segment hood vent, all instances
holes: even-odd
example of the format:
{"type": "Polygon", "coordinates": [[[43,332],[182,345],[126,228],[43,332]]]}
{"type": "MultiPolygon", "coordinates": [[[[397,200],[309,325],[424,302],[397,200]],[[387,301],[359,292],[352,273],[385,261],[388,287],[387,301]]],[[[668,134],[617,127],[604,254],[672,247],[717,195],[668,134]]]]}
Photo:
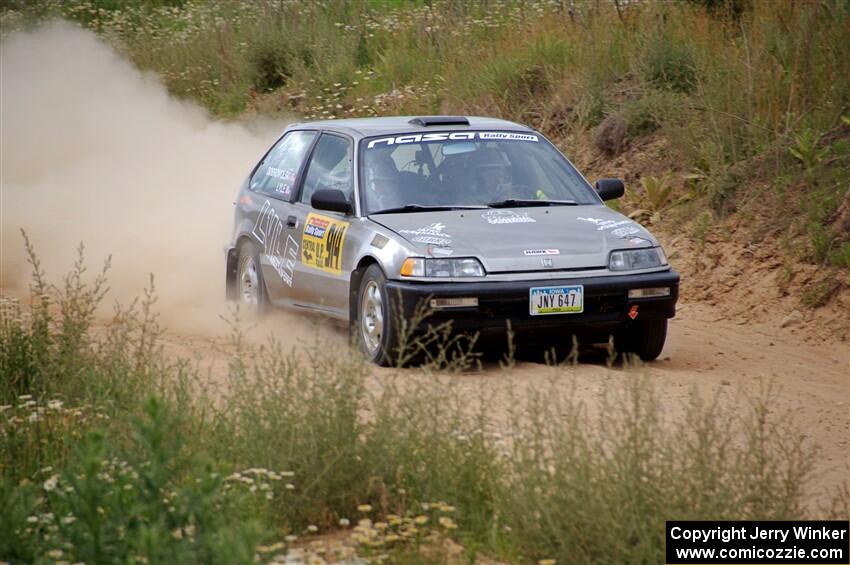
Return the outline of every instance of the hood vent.
{"type": "Polygon", "coordinates": [[[436,126],[441,126],[460,125],[469,126],[469,119],[463,116],[426,116],[424,117],[417,117],[409,120],[409,124],[423,127],[436,126]]]}

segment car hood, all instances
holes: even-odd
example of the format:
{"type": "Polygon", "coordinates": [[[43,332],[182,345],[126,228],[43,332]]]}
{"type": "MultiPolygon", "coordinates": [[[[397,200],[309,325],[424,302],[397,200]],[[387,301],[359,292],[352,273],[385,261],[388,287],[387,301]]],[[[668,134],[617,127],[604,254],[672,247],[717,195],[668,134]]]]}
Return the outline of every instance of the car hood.
{"type": "Polygon", "coordinates": [[[371,220],[393,231],[406,240],[425,256],[442,257],[477,256],[489,273],[547,270],[576,270],[606,268],[610,250],[658,245],[655,238],[645,229],[637,223],[603,205],[587,205],[473,210],[461,210],[371,215],[371,220]]]}

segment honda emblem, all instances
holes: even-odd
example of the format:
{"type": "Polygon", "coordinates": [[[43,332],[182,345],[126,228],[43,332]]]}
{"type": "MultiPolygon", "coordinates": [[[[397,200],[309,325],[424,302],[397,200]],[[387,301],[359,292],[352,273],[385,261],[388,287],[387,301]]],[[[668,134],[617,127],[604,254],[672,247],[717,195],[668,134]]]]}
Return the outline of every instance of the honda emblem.
{"type": "Polygon", "coordinates": [[[553,267],[553,260],[550,258],[542,258],[541,261],[543,267],[545,268],[549,268],[553,267]]]}

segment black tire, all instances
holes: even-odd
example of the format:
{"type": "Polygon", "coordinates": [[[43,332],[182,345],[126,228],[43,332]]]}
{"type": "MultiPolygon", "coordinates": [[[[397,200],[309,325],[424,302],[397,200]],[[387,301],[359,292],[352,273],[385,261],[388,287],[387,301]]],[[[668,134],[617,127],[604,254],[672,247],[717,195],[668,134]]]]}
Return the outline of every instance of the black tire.
{"type": "Polygon", "coordinates": [[[255,244],[250,241],[245,241],[240,247],[237,262],[235,286],[236,301],[250,314],[261,315],[267,311],[270,303],[266,289],[259,257],[259,253],[255,244]]]}
{"type": "Polygon", "coordinates": [[[398,360],[394,358],[397,351],[399,341],[396,320],[390,306],[391,302],[387,292],[385,275],[379,265],[373,263],[365,271],[360,281],[360,285],[357,291],[357,301],[355,313],[351,328],[352,337],[368,360],[382,366],[389,366],[398,360]],[[377,323],[380,318],[380,329],[377,323]]]}
{"type": "Polygon", "coordinates": [[[615,349],[622,354],[630,353],[637,355],[642,361],[651,361],[656,359],[662,351],[666,340],[668,322],[666,318],[659,320],[644,320],[635,322],[615,336],[615,349]]]}

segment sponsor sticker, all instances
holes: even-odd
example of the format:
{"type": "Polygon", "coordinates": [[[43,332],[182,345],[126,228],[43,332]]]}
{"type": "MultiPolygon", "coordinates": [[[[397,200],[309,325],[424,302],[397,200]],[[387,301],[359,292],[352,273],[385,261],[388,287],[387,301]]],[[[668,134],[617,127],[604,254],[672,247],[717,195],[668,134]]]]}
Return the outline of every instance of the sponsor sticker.
{"type": "Polygon", "coordinates": [[[306,219],[303,235],[301,259],[304,264],[337,275],[341,274],[341,265],[345,236],[350,223],[312,213],[306,219]]]}
{"type": "Polygon", "coordinates": [[[319,239],[323,238],[326,231],[330,223],[330,220],[319,216],[315,216],[311,214],[306,222],[304,234],[319,239]]]}
{"type": "Polygon", "coordinates": [[[284,170],[276,167],[269,167],[266,172],[266,176],[278,180],[274,185],[274,191],[279,194],[285,196],[289,195],[297,173],[291,169],[284,170]]]}
{"type": "Polygon", "coordinates": [[[375,234],[370,244],[371,246],[379,249],[383,249],[389,241],[388,238],[380,234],[375,234]]]}
{"type": "Polygon", "coordinates": [[[287,234],[283,249],[281,252],[281,241],[284,228],[283,223],[269,201],[267,200],[262,207],[258,215],[252,234],[262,246],[262,253],[266,255],[270,264],[280,277],[284,283],[291,287],[294,279],[294,267],[297,259],[299,246],[293,237],[287,234]]]}
{"type": "Polygon", "coordinates": [[[630,226],[629,230],[633,228],[634,232],[624,232],[621,236],[612,231],[613,235],[621,237],[640,231],[633,226],[636,226],[635,222],[628,220],[623,220],[617,221],[608,219],[577,217],[578,220],[589,222],[595,224],[597,227],[597,231],[610,230],[608,229],[619,228],[618,232],[627,229],[620,226],[630,226]]]}
{"type": "Polygon", "coordinates": [[[405,235],[411,242],[421,243],[444,247],[451,245],[452,239],[449,234],[444,233],[445,224],[437,222],[426,226],[410,230],[399,230],[399,233],[405,235]]]}
{"type": "Polygon", "coordinates": [[[560,251],[557,249],[528,249],[523,251],[524,256],[534,256],[555,255],[559,255],[560,251]]]}
{"type": "Polygon", "coordinates": [[[445,247],[430,245],[428,245],[427,250],[428,253],[435,256],[449,256],[453,254],[453,249],[449,247],[445,247]]]}
{"type": "Polygon", "coordinates": [[[525,212],[515,212],[510,210],[496,209],[492,209],[482,214],[482,217],[490,224],[506,224],[529,223],[534,223],[537,221],[525,212]]]}
{"type": "Polygon", "coordinates": [[[614,229],[610,232],[613,236],[623,238],[634,234],[639,233],[640,230],[635,227],[622,227],[620,228],[614,229]]]}

